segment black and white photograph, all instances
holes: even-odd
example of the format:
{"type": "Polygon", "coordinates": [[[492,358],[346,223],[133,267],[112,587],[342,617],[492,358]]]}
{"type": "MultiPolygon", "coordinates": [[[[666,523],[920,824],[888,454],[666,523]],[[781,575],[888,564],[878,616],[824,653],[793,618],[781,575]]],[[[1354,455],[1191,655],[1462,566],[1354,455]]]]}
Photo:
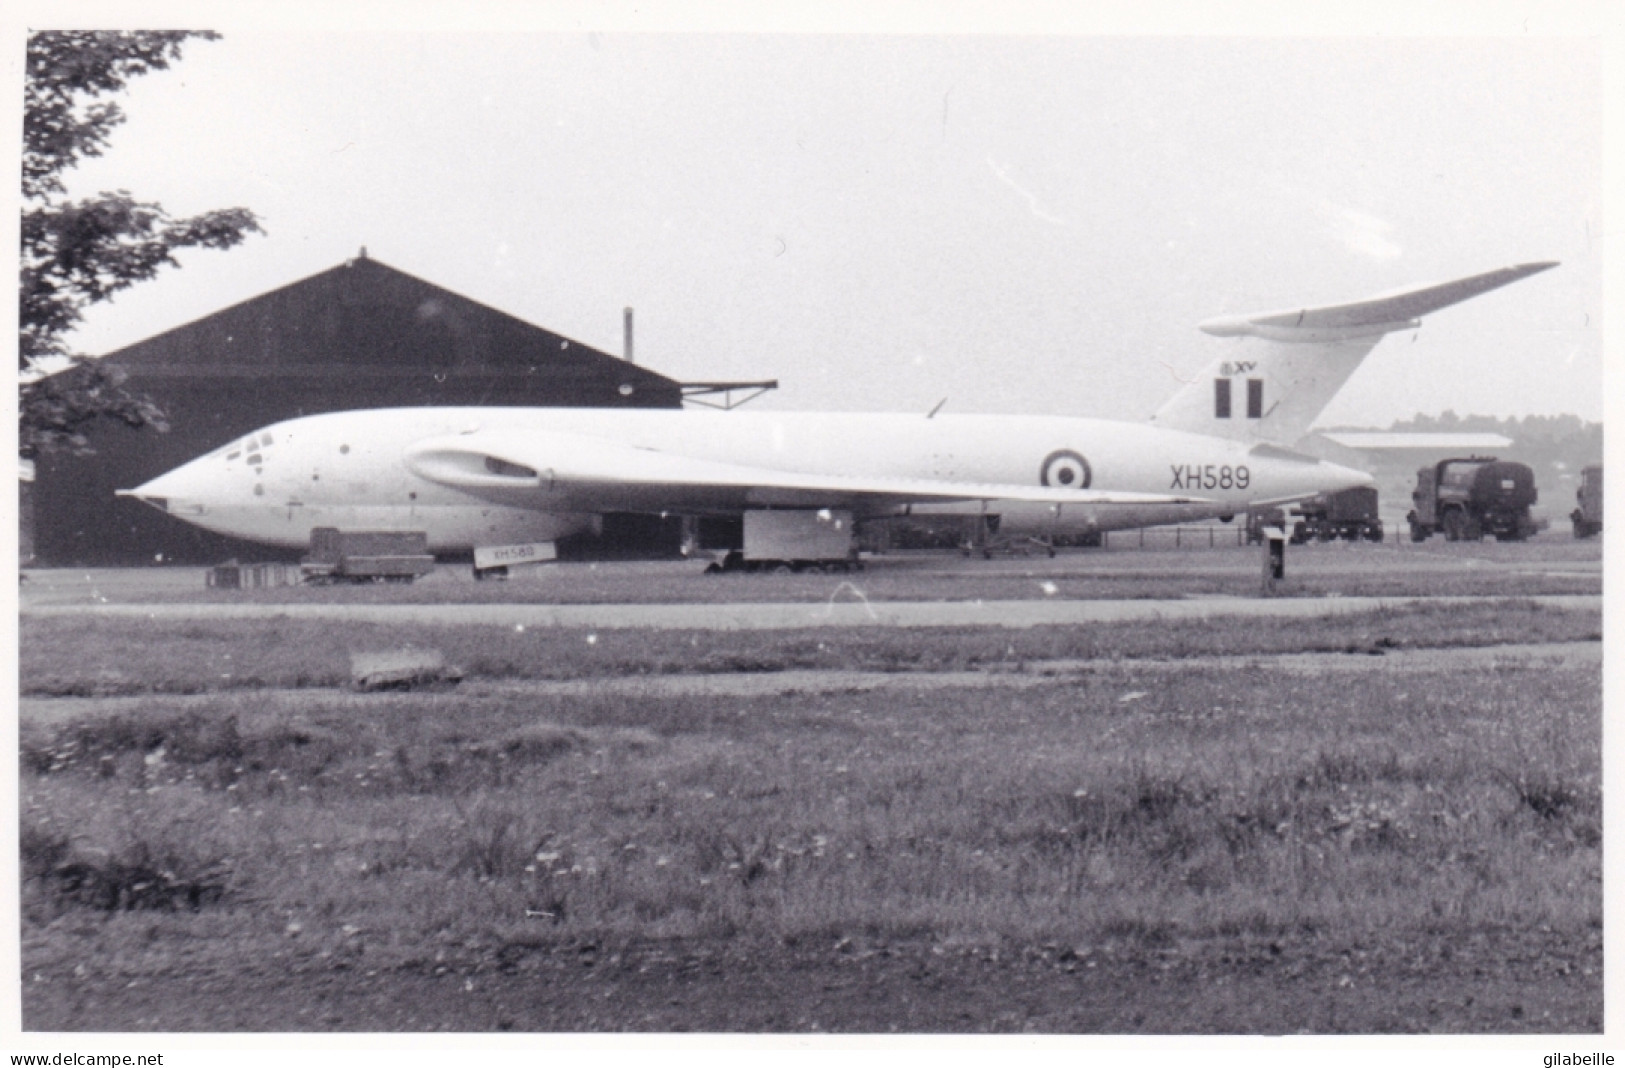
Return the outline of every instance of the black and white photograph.
{"type": "Polygon", "coordinates": [[[1234,1039],[1268,1059],[1406,1035],[1424,1051],[1520,1064],[1605,1064],[1603,831],[1605,30],[1601,6],[1330,9],[1323,21],[1249,4],[1222,13],[1010,10],[744,11],[347,5],[35,8],[7,26],[20,162],[17,562],[15,989],[7,1052],[204,1056],[408,1054],[429,1032],[507,1063],[560,1040],[696,1037],[870,1051],[973,1035],[1076,1040],[1050,1052],[1177,1035],[1174,1057],[1234,1039]]]}

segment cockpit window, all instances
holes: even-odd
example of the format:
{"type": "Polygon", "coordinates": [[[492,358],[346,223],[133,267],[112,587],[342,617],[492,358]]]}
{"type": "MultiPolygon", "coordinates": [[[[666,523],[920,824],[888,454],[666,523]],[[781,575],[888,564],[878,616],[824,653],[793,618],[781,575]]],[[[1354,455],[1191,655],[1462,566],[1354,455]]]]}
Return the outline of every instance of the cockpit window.
{"type": "Polygon", "coordinates": [[[272,433],[267,432],[250,436],[246,438],[220,447],[211,454],[215,456],[224,455],[226,462],[234,461],[242,457],[245,452],[249,454],[247,462],[251,464],[262,464],[264,459],[257,453],[275,443],[272,433]]]}

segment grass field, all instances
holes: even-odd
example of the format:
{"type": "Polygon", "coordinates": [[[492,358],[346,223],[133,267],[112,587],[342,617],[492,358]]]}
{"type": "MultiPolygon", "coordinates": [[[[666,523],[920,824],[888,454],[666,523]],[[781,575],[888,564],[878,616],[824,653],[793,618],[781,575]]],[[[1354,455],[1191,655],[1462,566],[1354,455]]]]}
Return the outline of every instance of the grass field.
{"type": "Polygon", "coordinates": [[[715,633],[366,627],[290,621],[187,625],[160,639],[139,622],[22,620],[22,794],[24,1013],[29,1029],[540,1029],[1220,1031],[1586,1031],[1601,1028],[1600,683],[1595,660],[1534,656],[1458,663],[1450,651],[1514,641],[1563,648],[1601,638],[1598,616],[1512,601],[1324,619],[993,630],[715,633]],[[475,680],[652,677],[648,693],[383,696],[367,715],[337,698],[353,653],[403,643],[438,650],[475,680]],[[747,698],[663,692],[654,676],[792,669],[891,671],[921,678],[918,690],[786,693],[747,698]],[[934,671],[1006,671],[1058,659],[1096,663],[1066,680],[1005,689],[925,686],[934,671]],[[1369,671],[1280,672],[1272,658],[1302,651],[1369,660],[1369,671]],[[136,695],[136,707],[45,716],[54,696],[136,695]],[[1439,653],[1400,669],[1376,653],[1420,647],[1439,653]],[[267,700],[268,686],[308,691],[296,708],[267,700]],[[1192,658],[1228,653],[1255,658],[1224,669],[1192,658]]]}

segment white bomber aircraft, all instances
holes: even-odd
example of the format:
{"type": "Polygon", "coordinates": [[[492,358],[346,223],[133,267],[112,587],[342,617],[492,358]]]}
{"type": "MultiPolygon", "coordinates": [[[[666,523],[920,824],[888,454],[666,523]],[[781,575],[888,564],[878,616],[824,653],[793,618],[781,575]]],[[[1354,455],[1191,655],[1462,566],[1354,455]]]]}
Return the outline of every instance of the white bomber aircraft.
{"type": "Polygon", "coordinates": [[[226,535],[282,546],[308,546],[313,529],[424,531],[434,552],[474,551],[477,564],[551,557],[549,542],[596,527],[607,512],[743,516],[745,559],[833,558],[850,554],[854,524],[907,515],[981,515],[1003,535],[1046,537],[1232,516],[1253,505],[1278,504],[1372,482],[1368,475],[1283,448],[1303,434],[1382,335],[1417,328],[1421,316],[1556,265],[1536,262],[1344,305],[1218,318],[1200,325],[1205,332],[1242,341],[1174,397],[1147,424],[1048,416],[475,407],[355,410],[296,418],[263,428],[120,495],[134,496],[186,521],[226,535]]]}

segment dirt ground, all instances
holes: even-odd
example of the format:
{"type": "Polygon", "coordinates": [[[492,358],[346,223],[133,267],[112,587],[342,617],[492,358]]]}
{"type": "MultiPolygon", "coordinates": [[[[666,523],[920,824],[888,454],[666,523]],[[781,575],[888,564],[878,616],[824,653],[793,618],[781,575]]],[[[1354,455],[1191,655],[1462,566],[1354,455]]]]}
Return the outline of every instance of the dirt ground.
{"type": "Polygon", "coordinates": [[[1376,934],[1361,940],[1240,938],[1170,947],[1131,942],[1096,946],[950,947],[914,942],[871,944],[845,939],[812,945],[745,945],[725,940],[611,946],[588,943],[509,945],[386,970],[368,971],[365,954],[339,959],[294,947],[243,969],[241,956],[200,947],[197,957],[162,968],[115,967],[80,977],[66,960],[23,976],[23,1017],[31,1031],[206,1031],[839,1032],[848,1033],[930,1032],[1092,1034],[1589,1033],[1603,1029],[1601,931],[1439,931],[1424,942],[1395,943],[1376,934]]]}

